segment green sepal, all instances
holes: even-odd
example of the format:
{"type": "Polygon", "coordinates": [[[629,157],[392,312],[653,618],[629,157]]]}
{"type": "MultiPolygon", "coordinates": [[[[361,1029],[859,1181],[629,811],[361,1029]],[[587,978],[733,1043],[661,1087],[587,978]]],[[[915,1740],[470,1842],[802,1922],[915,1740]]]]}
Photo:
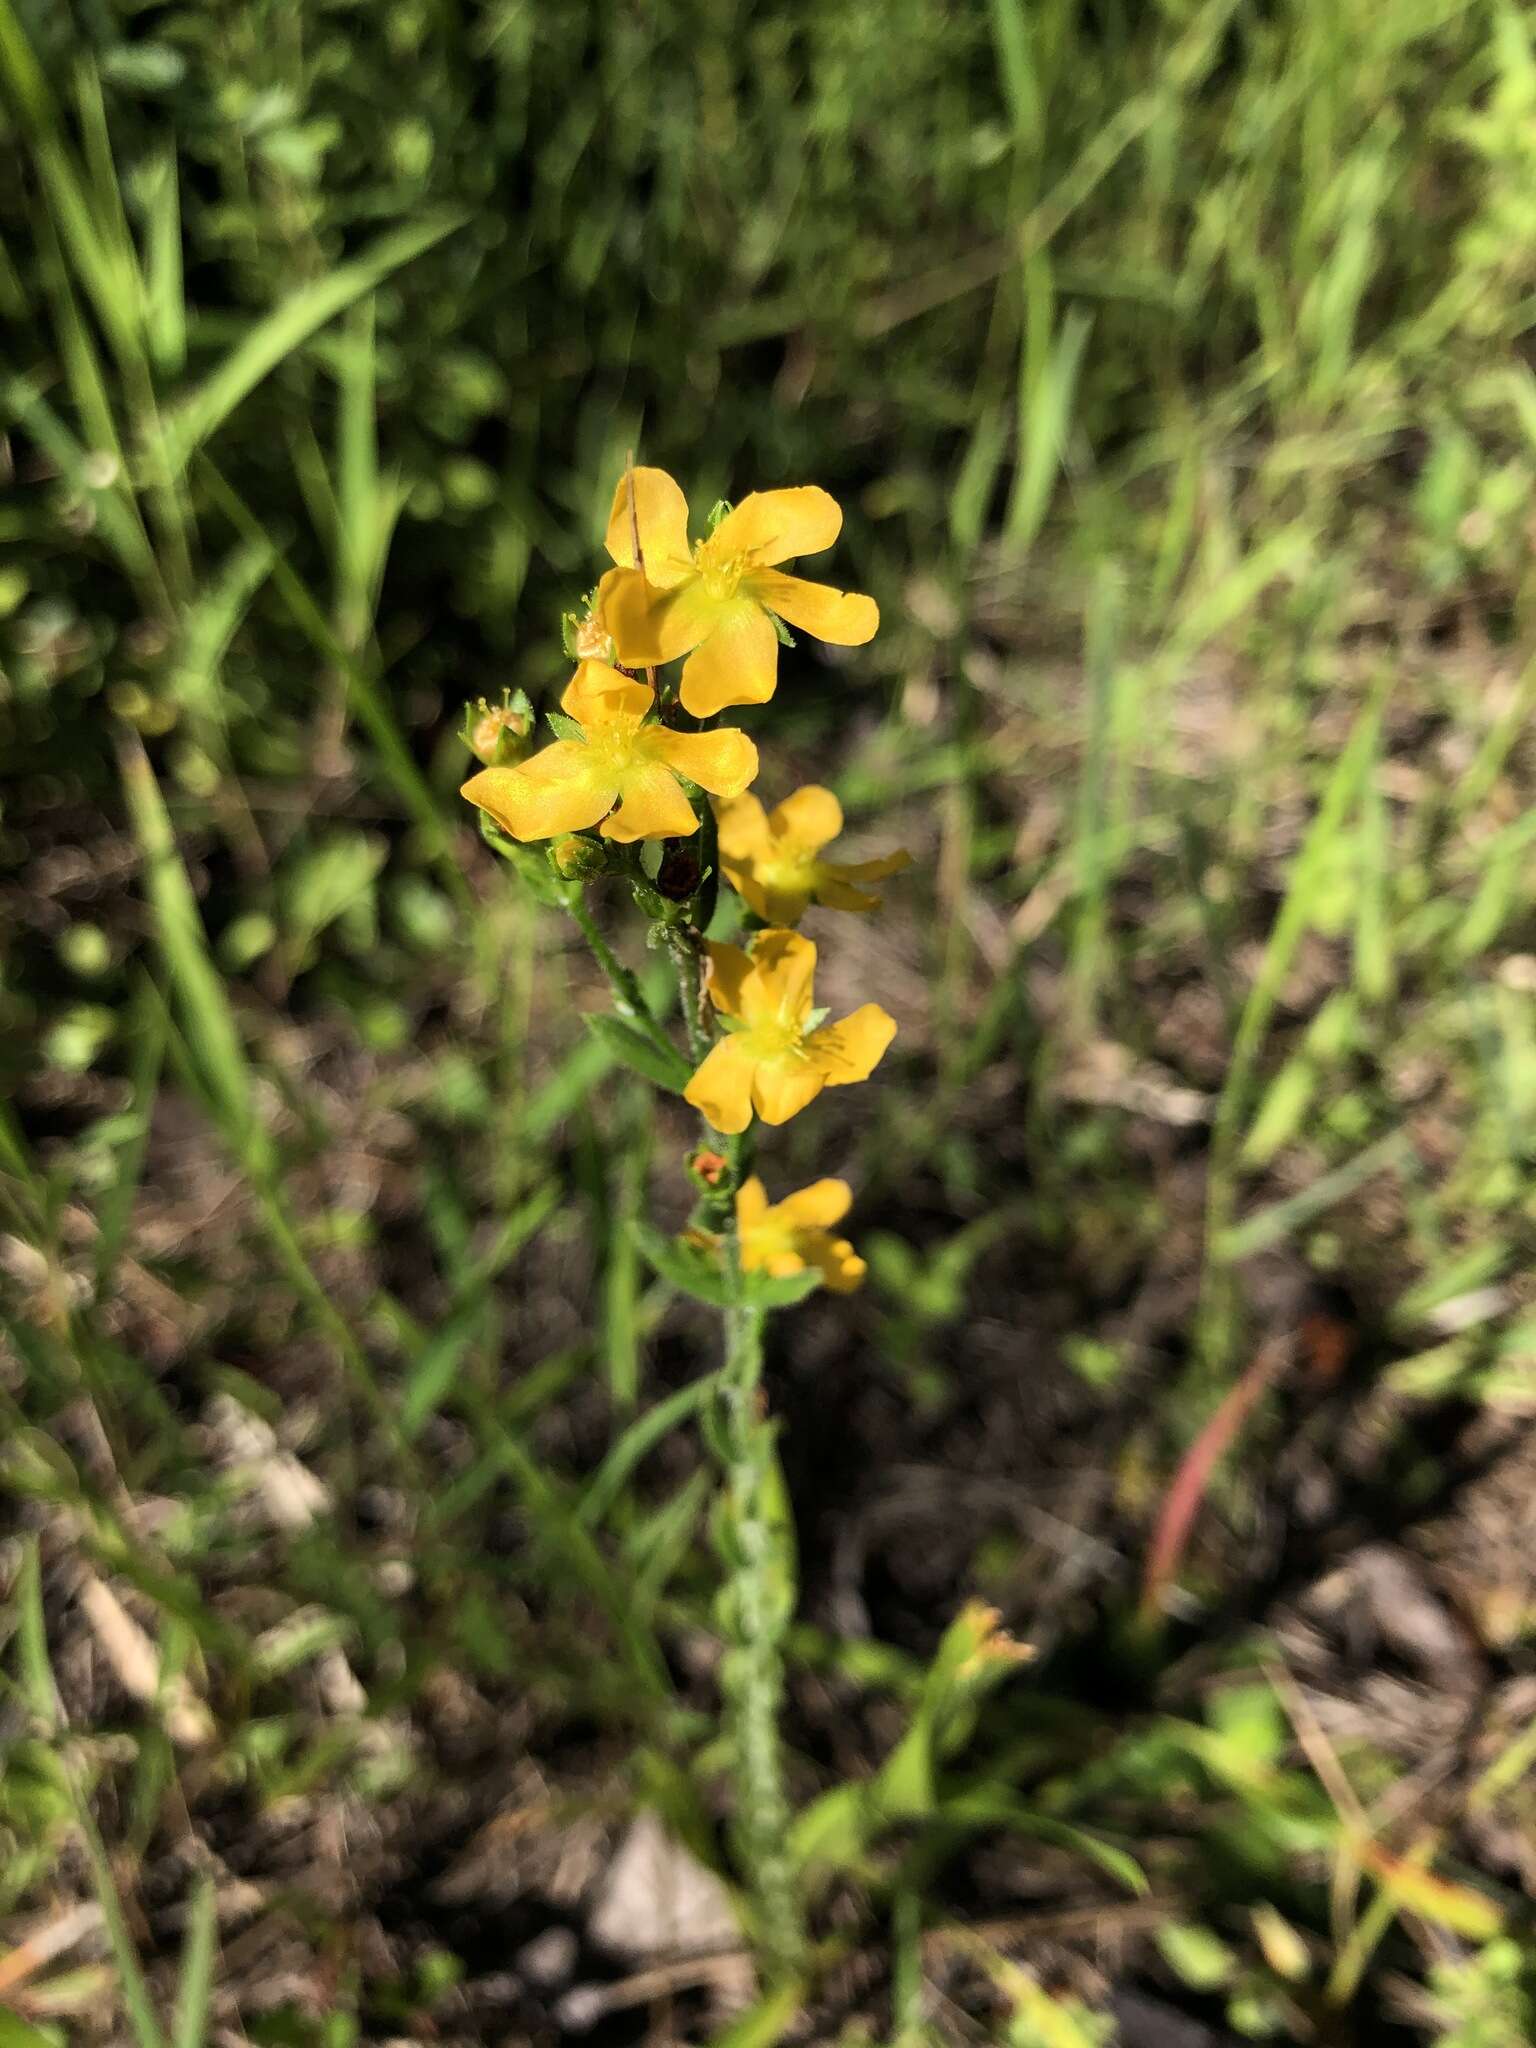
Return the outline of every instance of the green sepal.
{"type": "Polygon", "coordinates": [[[722,498],[714,503],[708,516],[708,528],[711,536],[719,526],[730,513],[733,508],[731,502],[722,498]]]}
{"type": "Polygon", "coordinates": [[[769,616],[780,644],[787,648],[793,649],[797,643],[787,626],[777,615],[770,612],[769,616]]]}
{"type": "Polygon", "coordinates": [[[583,745],[587,744],[587,737],[583,727],[576,721],[565,714],[553,711],[546,711],[545,715],[547,722],[561,740],[583,745]]]}
{"type": "Polygon", "coordinates": [[[584,1021],[589,1031],[617,1060],[656,1085],[676,1094],[682,1093],[691,1077],[691,1069],[681,1053],[670,1046],[664,1051],[661,1044],[619,1018],[607,1013],[587,1014],[584,1021]]]}

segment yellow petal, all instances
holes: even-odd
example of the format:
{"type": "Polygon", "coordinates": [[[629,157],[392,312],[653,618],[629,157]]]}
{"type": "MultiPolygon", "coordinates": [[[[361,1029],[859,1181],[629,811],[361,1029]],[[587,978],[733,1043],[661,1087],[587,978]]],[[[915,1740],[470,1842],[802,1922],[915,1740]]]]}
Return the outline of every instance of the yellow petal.
{"type": "Polygon", "coordinates": [[[823,907],[847,912],[868,913],[881,908],[881,899],[876,895],[849,884],[834,872],[824,867],[818,878],[814,892],[816,902],[823,907]]]}
{"type": "Polygon", "coordinates": [[[706,947],[709,958],[705,984],[707,994],[717,1009],[727,1016],[740,1017],[744,990],[752,972],[752,960],[743,949],[727,943],[707,942],[706,947]]]}
{"type": "Polygon", "coordinates": [[[765,850],[769,840],[769,824],[763,805],[755,795],[745,794],[719,802],[714,806],[717,822],[719,847],[723,857],[744,861],[765,850]]]}
{"type": "Polygon", "coordinates": [[[671,590],[658,589],[635,569],[610,569],[599,582],[594,609],[615,644],[618,660],[632,667],[651,667],[674,660],[699,645],[712,628],[720,602],[709,599],[692,571],[671,590]]]}
{"type": "Polygon", "coordinates": [[[805,1044],[808,1055],[824,1070],[828,1085],[845,1085],[867,1079],[886,1051],[896,1033],[896,1022],[877,1004],[866,1004],[844,1019],[816,1031],[805,1044]]]}
{"type": "Polygon", "coordinates": [[[741,1049],[739,1038],[729,1034],[715,1045],[692,1076],[684,1091],[685,1099],[702,1114],[715,1130],[734,1135],[746,1129],[751,1120],[753,1083],[756,1061],[741,1049]]]}
{"type": "Polygon", "coordinates": [[[840,591],[833,587],[769,570],[751,573],[742,586],[768,610],[824,642],[846,646],[859,646],[871,640],[879,628],[879,611],[874,601],[865,595],[840,591]]]}
{"type": "Polygon", "coordinates": [[[889,854],[858,862],[833,865],[832,871],[841,878],[858,882],[884,879],[909,869],[913,863],[912,855],[905,850],[898,850],[889,854]]]}
{"type": "Polygon", "coordinates": [[[642,742],[648,751],[707,791],[727,798],[736,797],[754,780],[758,771],[757,747],[746,734],[731,728],[701,733],[683,733],[657,727],[643,736],[642,742]]]}
{"type": "Polygon", "coordinates": [[[606,549],[614,562],[624,568],[637,568],[633,538],[637,525],[646,578],[656,589],[670,589],[692,569],[688,536],[688,507],[682,490],[668,474],[660,469],[641,467],[626,472],[616,488],[606,534],[606,549]]]}
{"type": "Polygon", "coordinates": [[[698,830],[699,820],[674,775],[662,762],[641,762],[623,774],[620,783],[621,806],[602,823],[602,835],[622,844],[644,839],[683,837],[698,830]]]}
{"type": "MultiPolygon", "coordinates": [[[[770,619],[758,604],[743,596],[712,603],[712,622],[705,637],[687,643],[694,647],[683,667],[679,694],[683,706],[696,717],[705,718],[728,706],[762,703],[772,698],[777,678],[778,639],[770,619]]],[[[691,618],[703,618],[702,606],[681,608],[691,618]]],[[[678,602],[693,596],[693,585],[678,593],[678,602]]]]}
{"type": "Polygon", "coordinates": [[[519,841],[533,841],[589,828],[603,818],[614,801],[616,790],[591,773],[586,748],[573,742],[558,742],[517,767],[488,768],[471,777],[460,791],[471,803],[486,811],[505,832],[519,841]]]}
{"type": "Polygon", "coordinates": [[[789,850],[814,854],[841,834],[844,822],[841,806],[833,793],[821,785],[805,785],[793,792],[775,807],[768,821],[770,832],[789,850]]]}
{"type": "Polygon", "coordinates": [[[858,863],[821,863],[815,893],[816,900],[827,907],[859,912],[868,912],[880,907],[880,897],[858,886],[863,881],[883,879],[911,867],[911,856],[903,851],[885,857],[858,863]]]}
{"type": "Polygon", "coordinates": [[[841,1293],[852,1292],[860,1286],[867,1272],[867,1264],[855,1251],[848,1241],[819,1234],[819,1241],[806,1247],[809,1259],[821,1271],[824,1283],[830,1290],[841,1293]]]}
{"type": "Polygon", "coordinates": [[[768,1212],[766,1189],[760,1177],[753,1175],[743,1182],[736,1195],[735,1208],[738,1231],[744,1233],[756,1227],[768,1212]]]}
{"type": "Polygon", "coordinates": [[[807,486],[749,494],[730,512],[712,536],[722,554],[752,553],[759,564],[772,565],[801,555],[820,552],[835,543],[842,526],[842,513],[835,500],[821,487],[807,486]]]}
{"type": "Polygon", "coordinates": [[[824,1178],[784,1198],[777,1206],[777,1213],[787,1222],[797,1227],[826,1229],[842,1220],[851,1208],[852,1194],[847,1182],[838,1178],[824,1178]]]}
{"type": "Polygon", "coordinates": [[[826,1082],[826,1075],[812,1059],[796,1058],[779,1062],[759,1062],[755,1069],[752,1091],[753,1106],[764,1122],[770,1125],[781,1125],[807,1106],[821,1091],[826,1082]]]}
{"type": "Polygon", "coordinates": [[[607,664],[594,660],[581,663],[561,699],[561,710],[586,728],[596,730],[615,725],[638,725],[651,710],[656,695],[651,688],[607,664]]]}
{"type": "Polygon", "coordinates": [[[811,1009],[817,952],[814,942],[791,930],[769,930],[757,936],[752,949],[752,973],[742,990],[743,1014],[749,1019],[770,1016],[798,1022],[811,1009]]]}

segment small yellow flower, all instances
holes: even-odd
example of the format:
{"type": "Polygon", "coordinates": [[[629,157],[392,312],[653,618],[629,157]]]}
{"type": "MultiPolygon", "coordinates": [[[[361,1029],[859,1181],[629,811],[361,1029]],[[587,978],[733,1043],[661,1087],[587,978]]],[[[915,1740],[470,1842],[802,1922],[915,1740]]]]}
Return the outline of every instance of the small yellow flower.
{"type": "Polygon", "coordinates": [[[880,618],[873,599],[782,573],[777,564],[831,547],[842,527],[842,513],[831,495],[814,485],[751,494],[726,515],[706,539],[689,544],[687,502],[675,481],[662,470],[643,468],[627,473],[616,491],[606,538],[607,551],[617,565],[599,584],[597,606],[625,665],[647,667],[687,656],[680,681],[680,702],[694,716],[707,717],[727,706],[767,702],[775,690],[779,641],[771,615],[835,645],[860,646],[874,637],[880,618]],[[643,571],[635,564],[634,529],[638,525],[643,571]]]}
{"type": "Polygon", "coordinates": [[[794,931],[770,930],[758,935],[750,954],[733,945],[710,943],[707,991],[725,1025],[726,1034],[711,1050],[689,1081],[684,1096],[717,1131],[734,1134],[747,1128],[754,1112],[770,1125],[782,1124],[809,1104],[823,1088],[866,1080],[895,1036],[896,1022],[878,1005],[866,1004],[836,1024],[821,1024],[812,1012],[816,945],[794,931]]]}
{"type": "Polygon", "coordinates": [[[825,1178],[770,1206],[762,1180],[754,1176],[745,1181],[735,1197],[742,1266],[747,1272],[762,1270],[774,1277],[790,1276],[811,1267],[819,1270],[828,1289],[849,1293],[860,1285],[868,1268],[847,1240],[832,1236],[830,1228],[845,1217],[851,1205],[851,1190],[842,1179],[825,1178]]]}
{"type": "Polygon", "coordinates": [[[835,795],[823,787],[810,784],[794,792],[768,814],[754,794],[716,803],[722,872],[759,918],[772,925],[794,925],[812,901],[829,908],[863,912],[879,908],[879,897],[856,885],[886,878],[911,866],[911,856],[904,851],[858,863],[832,863],[819,858],[821,849],[841,834],[844,816],[835,795]]]}
{"type": "Polygon", "coordinates": [[[753,741],[736,729],[684,734],[646,720],[654,704],[655,691],[599,661],[583,662],[561,699],[562,711],[583,729],[582,741],[561,739],[516,767],[485,769],[469,779],[460,792],[516,840],[530,842],[599,826],[603,837],[621,842],[688,835],[697,829],[698,820],[676,777],[681,773],[712,794],[733,798],[745,790],[757,773],[758,757],[753,741]]]}

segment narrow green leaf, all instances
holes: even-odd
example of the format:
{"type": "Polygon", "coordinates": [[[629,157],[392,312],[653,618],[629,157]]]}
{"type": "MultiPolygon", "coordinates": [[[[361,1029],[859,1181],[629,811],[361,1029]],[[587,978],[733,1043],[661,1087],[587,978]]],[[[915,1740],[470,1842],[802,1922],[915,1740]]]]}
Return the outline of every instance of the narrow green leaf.
{"type": "Polygon", "coordinates": [[[656,1272],[678,1290],[709,1306],[719,1308],[729,1306],[732,1298],[730,1281],[718,1261],[684,1246],[678,1240],[666,1238],[646,1224],[637,1221],[630,1225],[644,1257],[656,1272]]]}
{"type": "Polygon", "coordinates": [[[621,1019],[607,1013],[587,1013],[584,1021],[595,1039],[617,1060],[653,1083],[679,1095],[686,1087],[692,1071],[682,1054],[674,1048],[665,1048],[663,1040],[643,1034],[621,1019]]]}
{"type": "Polygon", "coordinates": [[[591,1528],[598,1527],[620,1494],[629,1477],[654,1446],[667,1437],[714,1396],[719,1374],[707,1374],[689,1383],[642,1414],[621,1433],[586,1488],[577,1507],[578,1519],[591,1528]]]}

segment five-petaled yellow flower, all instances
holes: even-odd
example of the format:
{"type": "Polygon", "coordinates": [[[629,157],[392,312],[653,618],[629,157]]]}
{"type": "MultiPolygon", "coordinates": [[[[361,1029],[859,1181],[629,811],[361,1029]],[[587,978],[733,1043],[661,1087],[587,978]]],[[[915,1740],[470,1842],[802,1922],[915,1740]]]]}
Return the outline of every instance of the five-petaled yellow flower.
{"type": "Polygon", "coordinates": [[[582,728],[583,740],[561,739],[516,767],[488,768],[470,778],[460,792],[518,841],[539,840],[600,826],[602,836],[620,842],[684,836],[697,830],[698,819],[676,776],[681,774],[715,795],[732,798],[744,791],[757,774],[758,756],[752,740],[736,729],[684,734],[647,720],[654,703],[655,691],[600,661],[583,661],[561,699],[562,711],[582,728]]]}
{"type": "Polygon", "coordinates": [[[751,493],[729,512],[707,538],[689,544],[687,503],[679,486],[665,471],[644,467],[627,472],[616,492],[606,538],[607,551],[618,566],[602,578],[596,605],[625,665],[648,668],[687,655],[679,685],[683,708],[703,719],[728,706],[767,702],[775,689],[779,645],[773,616],[835,645],[860,646],[874,637],[880,619],[873,599],[782,573],[778,564],[831,547],[842,527],[842,512],[827,491],[811,486],[751,493]],[[643,568],[637,565],[634,538],[637,527],[643,568]]]}
{"type": "Polygon", "coordinates": [[[755,795],[747,794],[716,804],[721,865],[725,876],[758,917],[775,926],[796,924],[810,902],[845,911],[870,911],[879,907],[879,897],[856,885],[898,874],[911,864],[906,851],[856,863],[835,863],[819,859],[821,849],[841,834],[844,816],[835,795],[819,785],[807,785],[794,792],[768,814],[755,795]]]}
{"type": "Polygon", "coordinates": [[[806,1107],[824,1088],[866,1080],[895,1036],[896,1022],[877,1004],[865,1004],[836,1024],[819,1024],[812,1013],[816,945],[794,931],[770,930],[758,935],[750,954],[733,945],[710,943],[707,989],[727,1032],[700,1064],[683,1093],[715,1129],[729,1134],[746,1130],[754,1112],[767,1124],[780,1125],[806,1107]]]}
{"type": "Polygon", "coordinates": [[[847,1182],[827,1177],[769,1206],[763,1182],[755,1176],[746,1179],[737,1193],[735,1203],[742,1266],[747,1272],[761,1270],[774,1277],[785,1277],[813,1267],[819,1270],[828,1289],[848,1293],[859,1286],[868,1268],[847,1240],[832,1236],[830,1228],[844,1219],[853,1201],[847,1182]]]}

